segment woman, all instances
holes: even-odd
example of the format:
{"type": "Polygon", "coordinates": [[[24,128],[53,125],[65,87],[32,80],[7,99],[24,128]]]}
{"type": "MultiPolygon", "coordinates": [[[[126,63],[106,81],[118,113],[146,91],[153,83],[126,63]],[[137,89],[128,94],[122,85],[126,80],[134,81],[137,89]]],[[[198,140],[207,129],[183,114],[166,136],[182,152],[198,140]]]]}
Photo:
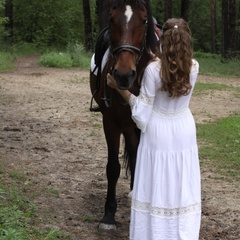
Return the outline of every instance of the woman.
{"type": "Polygon", "coordinates": [[[118,89],[116,82],[109,74],[107,78],[109,86],[116,89],[129,104],[132,111],[132,117],[136,124],[141,130],[141,137],[138,151],[135,178],[132,194],[132,200],[130,230],[130,239],[137,240],[199,240],[199,235],[201,216],[201,183],[195,122],[189,107],[190,100],[197,77],[199,66],[197,61],[192,59],[193,48],[190,30],[187,23],[182,19],[170,19],[163,25],[163,33],[161,37],[161,60],[157,59],[149,64],[145,70],[139,96],[135,96],[128,91],[118,89]]]}

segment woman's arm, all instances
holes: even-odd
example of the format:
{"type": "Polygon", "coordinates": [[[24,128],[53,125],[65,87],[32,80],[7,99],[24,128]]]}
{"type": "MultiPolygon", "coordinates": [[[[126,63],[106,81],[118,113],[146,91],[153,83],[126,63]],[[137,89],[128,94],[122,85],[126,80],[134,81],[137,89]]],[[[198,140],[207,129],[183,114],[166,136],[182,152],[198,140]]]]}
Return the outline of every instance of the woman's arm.
{"type": "Polygon", "coordinates": [[[118,91],[123,98],[127,103],[129,103],[130,95],[131,97],[131,92],[127,90],[123,90],[119,89],[115,80],[108,72],[107,77],[107,83],[109,87],[113,88],[118,91]]]}

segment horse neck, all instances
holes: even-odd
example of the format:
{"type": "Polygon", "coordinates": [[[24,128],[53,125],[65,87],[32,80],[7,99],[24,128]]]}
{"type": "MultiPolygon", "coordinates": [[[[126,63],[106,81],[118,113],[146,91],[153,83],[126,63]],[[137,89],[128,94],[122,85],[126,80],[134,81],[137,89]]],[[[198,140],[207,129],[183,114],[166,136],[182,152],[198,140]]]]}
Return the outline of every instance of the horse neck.
{"type": "Polygon", "coordinates": [[[138,76],[138,82],[140,88],[141,85],[142,77],[145,69],[147,66],[154,58],[153,54],[151,54],[145,49],[144,48],[143,54],[140,60],[139,61],[137,68],[138,76]]]}

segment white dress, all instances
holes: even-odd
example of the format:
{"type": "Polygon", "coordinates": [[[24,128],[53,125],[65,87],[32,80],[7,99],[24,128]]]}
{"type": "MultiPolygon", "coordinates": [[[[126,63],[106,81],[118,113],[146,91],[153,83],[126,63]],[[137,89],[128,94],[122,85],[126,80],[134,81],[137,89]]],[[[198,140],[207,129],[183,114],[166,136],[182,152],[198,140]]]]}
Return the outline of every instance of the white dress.
{"type": "Polygon", "coordinates": [[[155,61],[149,64],[145,70],[139,96],[131,95],[129,102],[132,112],[132,118],[141,130],[141,137],[138,150],[134,185],[132,193],[131,222],[130,220],[130,240],[195,240],[199,239],[199,234],[201,218],[201,183],[195,122],[189,108],[189,104],[193,88],[197,78],[199,66],[197,61],[193,60],[192,68],[190,78],[192,89],[189,95],[174,98],[170,98],[167,92],[158,90],[161,84],[161,80],[159,76],[160,61],[155,61]]]}

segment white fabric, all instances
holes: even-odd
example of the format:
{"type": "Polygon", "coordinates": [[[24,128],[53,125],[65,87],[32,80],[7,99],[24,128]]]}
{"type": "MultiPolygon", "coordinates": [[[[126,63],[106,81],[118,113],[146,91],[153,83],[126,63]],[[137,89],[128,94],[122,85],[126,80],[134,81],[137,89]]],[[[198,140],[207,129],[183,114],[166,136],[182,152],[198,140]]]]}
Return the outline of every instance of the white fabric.
{"type": "MultiPolygon", "coordinates": [[[[173,98],[169,98],[168,93],[160,91],[161,80],[159,76],[160,61],[154,61],[148,65],[144,73],[140,94],[138,97],[131,95],[129,104],[132,110],[132,117],[141,131],[141,136],[138,151],[134,185],[132,193],[132,200],[130,230],[130,239],[135,240],[195,240],[199,239],[199,233],[201,217],[201,185],[195,122],[189,108],[189,104],[193,87],[189,95],[173,98]]],[[[194,87],[197,78],[199,66],[197,61],[193,60],[193,64],[190,79],[192,86],[194,87]]]]}
{"type": "MultiPolygon", "coordinates": [[[[101,68],[101,72],[102,72],[107,62],[110,50],[109,47],[104,54],[102,61],[101,68]]],[[[90,69],[91,67],[91,73],[92,71],[94,75],[97,75],[98,69],[97,67],[96,70],[95,67],[96,67],[94,59],[95,55],[95,53],[94,53],[91,59],[91,64],[90,69]],[[93,70],[95,69],[95,71],[93,70]]]]}

